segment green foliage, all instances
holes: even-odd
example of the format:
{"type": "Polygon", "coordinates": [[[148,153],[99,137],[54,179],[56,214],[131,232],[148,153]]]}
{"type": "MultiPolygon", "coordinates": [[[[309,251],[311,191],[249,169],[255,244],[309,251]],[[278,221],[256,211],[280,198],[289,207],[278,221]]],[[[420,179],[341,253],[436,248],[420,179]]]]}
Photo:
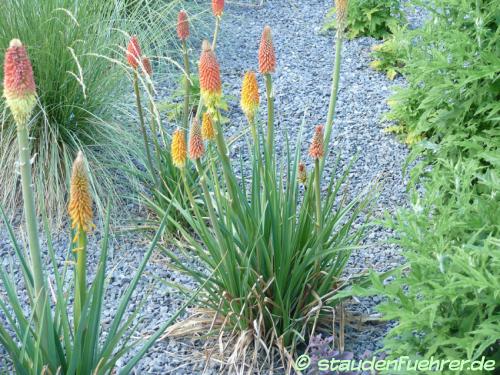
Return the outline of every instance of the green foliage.
{"type": "Polygon", "coordinates": [[[388,118],[397,122],[392,130],[400,133],[406,142],[414,145],[409,162],[420,160],[411,172],[411,209],[401,209],[395,217],[387,219],[388,226],[396,231],[395,241],[401,245],[408,263],[399,270],[393,280],[373,275],[374,284],[371,292],[385,295],[388,300],[379,306],[386,319],[397,323],[387,336],[384,349],[392,357],[409,356],[413,358],[470,359],[485,358],[499,361],[500,321],[500,220],[500,158],[500,101],[500,50],[499,23],[500,5],[495,1],[434,0],[423,4],[432,17],[422,28],[400,34],[398,43],[406,44],[403,73],[408,82],[389,102],[392,109],[388,118]]]}
{"type": "MultiPolygon", "coordinates": [[[[401,8],[399,0],[350,0],[348,3],[347,28],[347,36],[352,39],[361,36],[370,36],[379,39],[386,38],[392,33],[394,29],[406,23],[406,18],[401,8]]],[[[336,11],[334,6],[327,14],[323,29],[326,30],[336,28],[336,22],[334,18],[336,11]]]]}
{"type": "Polygon", "coordinates": [[[500,67],[498,16],[500,9],[497,1],[482,1],[483,6],[477,8],[474,2],[455,0],[430,2],[429,9],[434,18],[421,28],[399,36],[406,39],[405,43],[410,46],[404,59],[405,67],[402,71],[408,82],[408,86],[399,90],[390,100],[392,110],[388,116],[388,120],[395,120],[405,135],[408,144],[425,138],[429,139],[421,147],[432,153],[439,143],[440,155],[455,158],[463,152],[469,157],[480,157],[486,162],[495,146],[494,142],[498,135],[500,87],[498,76],[500,67]]]}
{"type": "Polygon", "coordinates": [[[371,56],[375,59],[370,63],[370,67],[375,70],[385,72],[388,79],[393,80],[400,74],[404,65],[404,58],[406,55],[408,46],[404,43],[406,40],[398,36],[405,30],[396,29],[391,36],[388,37],[383,43],[373,46],[371,56]]]}
{"type": "Polygon", "coordinates": [[[399,270],[394,279],[384,285],[384,279],[374,275],[374,293],[382,294],[389,299],[378,307],[387,320],[394,320],[398,323],[386,336],[384,350],[393,358],[404,356],[425,359],[479,359],[483,356],[498,361],[500,357],[498,342],[500,338],[500,223],[497,216],[500,211],[500,177],[497,171],[485,171],[477,160],[461,160],[455,163],[443,160],[435,166],[437,171],[424,183],[425,193],[424,197],[414,188],[411,199],[411,208],[399,211],[396,217],[388,219],[388,225],[397,232],[397,242],[403,249],[409,266],[399,270]]]}

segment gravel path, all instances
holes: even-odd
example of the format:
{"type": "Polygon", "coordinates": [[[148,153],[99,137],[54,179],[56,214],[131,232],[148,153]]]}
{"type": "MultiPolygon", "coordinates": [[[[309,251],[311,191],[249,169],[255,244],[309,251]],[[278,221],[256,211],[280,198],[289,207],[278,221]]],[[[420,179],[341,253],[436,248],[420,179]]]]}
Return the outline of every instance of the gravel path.
{"type": "MultiPolygon", "coordinates": [[[[334,33],[321,34],[321,27],[324,16],[332,4],[331,0],[268,0],[263,7],[253,7],[230,3],[226,5],[217,52],[223,76],[224,92],[229,102],[228,117],[232,120],[227,129],[228,135],[238,133],[246,124],[239,108],[239,96],[241,80],[245,70],[257,68],[257,51],[263,26],[268,23],[272,28],[278,63],[277,73],[273,76],[276,96],[277,144],[283,144],[283,131],[286,127],[292,140],[296,137],[304,115],[306,122],[303,151],[306,151],[315,125],[325,123],[329,97],[330,84],[334,53],[334,33]]],[[[405,185],[401,171],[408,150],[391,136],[384,134],[380,121],[382,114],[388,110],[386,100],[394,86],[404,83],[400,81],[390,82],[381,74],[368,68],[370,47],[377,42],[368,37],[345,42],[339,95],[332,142],[332,151],[335,156],[341,154],[342,161],[346,163],[356,154],[360,156],[351,173],[351,194],[359,192],[375,179],[380,179],[385,184],[375,210],[378,217],[385,211],[394,212],[395,208],[405,204],[405,185]]],[[[145,322],[141,327],[141,334],[150,334],[182,304],[183,298],[158,280],[163,279],[182,283],[187,286],[193,285],[192,281],[168,269],[163,260],[156,255],[148,266],[138,294],[150,293],[141,314],[145,322]]],[[[156,344],[141,363],[137,373],[166,374],[201,374],[204,365],[196,342],[165,340],[156,344]]],[[[105,316],[111,318],[116,301],[130,280],[147,247],[147,240],[134,234],[114,238],[110,268],[115,268],[115,276],[111,279],[105,316]]],[[[402,262],[397,247],[384,243],[391,234],[383,228],[375,227],[368,234],[364,248],[354,254],[349,270],[355,272],[371,267],[380,270],[388,269],[402,262]]],[[[357,358],[366,350],[373,350],[379,347],[379,340],[387,328],[383,326],[366,326],[361,329],[349,329],[346,339],[346,349],[354,352],[357,358]]],[[[6,231],[0,226],[0,256],[5,264],[10,264],[7,255],[12,253],[6,231]]],[[[56,246],[62,250],[58,260],[63,263],[67,240],[67,233],[56,233],[56,246]]],[[[370,312],[377,299],[361,300],[354,310],[370,312]]],[[[9,370],[0,347],[0,373],[9,370]]],[[[98,245],[92,246],[95,252],[90,261],[97,262],[98,245]]],[[[101,237],[97,231],[92,238],[96,242],[101,237]]],[[[237,146],[232,152],[240,152],[237,146]]],[[[215,368],[209,372],[218,373],[215,368]]]]}

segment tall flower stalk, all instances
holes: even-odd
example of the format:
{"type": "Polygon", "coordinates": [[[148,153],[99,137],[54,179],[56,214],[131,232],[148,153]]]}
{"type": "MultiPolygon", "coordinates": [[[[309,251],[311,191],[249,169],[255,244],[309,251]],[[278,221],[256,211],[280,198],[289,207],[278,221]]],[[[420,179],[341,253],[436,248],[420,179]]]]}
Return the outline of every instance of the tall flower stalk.
{"type": "Polygon", "coordinates": [[[129,64],[133,70],[133,84],[134,92],[140,125],[144,143],[147,161],[147,167],[155,183],[158,184],[158,180],[154,169],[150,150],[147,132],[145,124],[144,115],[141,100],[141,96],[139,86],[139,76],[138,69],[142,62],[142,53],[137,36],[132,36],[128,43],[126,55],[129,64]]]}
{"type": "Polygon", "coordinates": [[[190,81],[190,67],[188,51],[187,44],[187,39],[189,36],[189,22],[187,14],[184,10],[181,10],[178,15],[177,33],[182,45],[182,49],[184,68],[185,73],[184,82],[184,93],[183,116],[183,123],[184,129],[188,129],[189,120],[190,92],[191,88],[190,81]]]}
{"type": "MultiPolygon", "coordinates": [[[[336,0],[335,2],[337,19],[336,45],[334,67],[332,75],[332,81],[330,99],[328,110],[325,132],[325,137],[324,146],[327,151],[328,149],[332,130],[339,86],[342,47],[345,36],[345,29],[347,20],[348,4],[348,0],[336,0]]],[[[320,173],[321,175],[324,167],[325,159],[323,159],[320,164],[321,169],[320,173]]]]}
{"type": "Polygon", "coordinates": [[[270,26],[266,25],[263,30],[258,54],[259,72],[264,75],[266,86],[267,108],[268,106],[267,114],[268,112],[267,127],[267,154],[270,160],[273,160],[274,140],[274,97],[271,74],[275,72],[276,66],[276,60],[270,26]]]}
{"type": "Polygon", "coordinates": [[[73,164],[70,188],[70,201],[68,206],[68,210],[71,220],[71,226],[74,232],[73,243],[73,252],[76,253],[75,286],[74,311],[75,333],[76,333],[80,319],[87,297],[87,280],[86,271],[87,267],[86,263],[87,257],[87,235],[93,226],[92,219],[93,215],[92,210],[92,199],[90,194],[88,177],[85,165],[83,153],[80,150],[73,164]]]}
{"type": "Polygon", "coordinates": [[[36,304],[36,318],[40,325],[45,336],[42,340],[42,346],[47,350],[49,334],[44,309],[48,304],[48,300],[42,263],[34,195],[32,184],[31,159],[30,155],[31,149],[29,140],[28,123],[36,103],[36,89],[31,62],[25,48],[19,39],[12,39],[5,54],[4,69],[4,97],[7,105],[10,109],[16,123],[19,152],[19,166],[21,177],[22,192],[24,204],[24,211],[30,251],[36,304]]]}
{"type": "Polygon", "coordinates": [[[319,124],[316,128],[314,136],[309,149],[309,156],[314,159],[315,164],[314,173],[315,178],[314,183],[315,192],[316,212],[316,218],[317,222],[318,232],[320,232],[322,228],[322,224],[321,199],[321,183],[320,164],[320,160],[324,159],[324,141],[323,126],[319,124]]]}

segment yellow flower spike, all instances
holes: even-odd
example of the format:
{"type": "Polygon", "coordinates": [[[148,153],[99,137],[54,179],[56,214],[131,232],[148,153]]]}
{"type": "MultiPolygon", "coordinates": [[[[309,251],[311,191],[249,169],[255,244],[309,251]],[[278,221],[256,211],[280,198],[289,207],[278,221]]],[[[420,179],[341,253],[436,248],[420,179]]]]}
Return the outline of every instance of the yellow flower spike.
{"type": "Polygon", "coordinates": [[[180,169],[184,168],[186,164],[187,154],[187,149],[186,144],[185,133],[183,129],[178,129],[174,131],[172,138],[171,149],[172,162],[175,166],[180,169]]]}
{"type": "Polygon", "coordinates": [[[204,112],[203,114],[202,123],[202,129],[201,129],[203,141],[204,140],[210,141],[215,140],[215,132],[211,116],[208,112],[204,112]]]}
{"type": "Polygon", "coordinates": [[[72,228],[75,229],[76,234],[73,240],[75,243],[78,239],[79,233],[82,231],[88,234],[93,227],[92,218],[93,220],[92,200],[89,188],[89,184],[87,172],[85,166],[83,153],[79,151],[78,155],[73,164],[70,189],[70,200],[68,210],[71,221],[72,228]]]}
{"type": "Polygon", "coordinates": [[[245,75],[243,80],[241,94],[241,99],[240,103],[242,110],[245,114],[249,122],[253,122],[256,113],[259,107],[260,98],[259,97],[259,91],[257,79],[255,73],[252,71],[248,71],[245,75]]]}
{"type": "Polygon", "coordinates": [[[3,94],[7,105],[10,109],[17,125],[26,124],[36,103],[36,86],[34,80],[32,66],[25,48],[19,39],[12,39],[5,54],[4,63],[4,90],[3,94]]]}

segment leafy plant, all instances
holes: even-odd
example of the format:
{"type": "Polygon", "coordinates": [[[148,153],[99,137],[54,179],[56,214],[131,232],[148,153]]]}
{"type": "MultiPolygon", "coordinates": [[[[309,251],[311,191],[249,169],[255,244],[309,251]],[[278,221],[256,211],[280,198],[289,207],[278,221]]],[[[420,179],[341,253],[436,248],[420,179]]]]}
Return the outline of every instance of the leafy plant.
{"type": "Polygon", "coordinates": [[[36,94],[32,68],[25,48],[18,39],[13,39],[5,55],[4,97],[16,123],[19,149],[19,162],[25,219],[29,248],[23,249],[16,239],[4,211],[0,206],[0,212],[7,228],[20,272],[8,271],[2,263],[0,267],[0,276],[6,297],[0,301],[0,310],[4,317],[0,323],[0,343],[8,353],[8,357],[18,374],[60,373],[65,374],[107,374],[116,372],[117,361],[128,353],[133,356],[120,373],[127,374],[153,344],[163,331],[178,315],[180,311],[164,324],[160,330],[145,341],[132,339],[136,326],[134,322],[141,305],[128,317],[124,314],[167,220],[166,216],[136,272],[132,281],[120,299],[109,329],[104,332],[101,320],[106,288],[106,273],[109,231],[109,209],[105,223],[101,252],[95,277],[91,285],[87,286],[87,236],[92,226],[92,202],[84,157],[80,151],[73,165],[71,181],[71,196],[68,208],[72,224],[71,243],[62,271],[57,263],[48,221],[44,215],[44,221],[50,265],[46,267],[42,257],[32,181],[28,125],[31,114],[36,104],[36,94]],[[68,267],[74,263],[73,281],[74,288],[68,287],[68,267]],[[24,285],[19,285],[12,275],[22,274],[24,285]],[[49,284],[48,273],[54,278],[49,284]],[[69,308],[73,298],[73,309],[69,308]]]}
{"type": "MultiPolygon", "coordinates": [[[[259,51],[259,69],[266,82],[267,110],[267,131],[266,136],[256,116],[259,105],[258,85],[254,72],[247,72],[243,82],[241,105],[247,117],[250,134],[249,151],[252,155],[250,169],[239,178],[234,171],[221,124],[220,104],[222,100],[219,66],[210,42],[204,41],[199,69],[202,102],[214,120],[215,134],[207,138],[210,154],[206,152],[199,123],[195,120],[191,124],[189,140],[189,155],[197,170],[202,191],[202,205],[208,211],[208,218],[201,214],[186,177],[187,147],[183,129],[175,131],[172,142],[172,160],[181,171],[190,206],[186,207],[182,202],[174,202],[175,207],[183,217],[184,223],[170,219],[208,271],[203,272],[186,265],[170,249],[163,249],[178,268],[206,286],[198,299],[199,314],[173,327],[168,333],[175,334],[186,329],[226,333],[225,347],[232,351],[229,364],[237,367],[244,366],[247,353],[252,346],[257,354],[262,349],[271,357],[276,349],[282,356],[283,362],[290,367],[297,346],[315,331],[331,327],[333,310],[338,308],[337,292],[347,283],[343,277],[344,268],[352,249],[359,245],[365,226],[353,226],[356,219],[363,223],[370,201],[369,196],[362,195],[349,201],[342,191],[350,167],[338,178],[331,178],[322,192],[321,187],[323,164],[331,133],[332,117],[327,121],[325,136],[321,125],[317,128],[309,153],[314,163],[314,171],[307,178],[299,147],[294,153],[287,144],[283,161],[276,160],[274,145],[274,107],[272,77],[276,64],[270,28],[265,26],[259,51]],[[306,184],[306,189],[300,189],[297,179],[306,184]],[[214,275],[209,281],[207,274],[214,275]]],[[[340,66],[340,49],[336,56],[333,87],[329,113],[334,113],[340,66]]],[[[339,32],[337,46],[342,46],[343,33],[339,32]]],[[[300,134],[296,145],[303,144],[300,134]]],[[[253,361],[254,366],[258,355],[252,355],[253,361]]]]}
{"type": "MultiPolygon", "coordinates": [[[[496,1],[484,1],[438,0],[422,3],[431,16],[421,29],[405,31],[402,36],[409,47],[402,72],[409,83],[390,100],[392,109],[388,118],[396,121],[395,128],[407,143],[414,144],[409,162],[419,161],[411,172],[411,208],[400,210],[396,216],[387,218],[387,225],[396,232],[395,240],[403,249],[407,263],[389,278],[372,274],[373,287],[367,294],[382,294],[388,298],[379,308],[386,319],[397,322],[386,337],[384,350],[392,358],[407,356],[413,359],[447,358],[499,360],[500,322],[499,298],[500,226],[498,215],[500,208],[499,115],[499,46],[498,16],[500,8],[496,1]]],[[[355,288],[354,293],[362,295],[364,291],[355,288]]]]}
{"type": "MultiPolygon", "coordinates": [[[[400,269],[392,280],[386,280],[373,274],[373,293],[382,294],[389,299],[379,307],[386,320],[394,320],[398,323],[386,336],[384,350],[393,358],[408,356],[412,358],[467,359],[474,360],[485,356],[487,360],[499,360],[500,320],[499,272],[500,262],[500,226],[498,215],[500,208],[498,171],[484,175],[477,160],[462,160],[456,163],[442,160],[435,167],[439,172],[433,174],[425,184],[425,194],[422,198],[417,189],[413,189],[410,209],[400,210],[395,218],[388,218],[388,224],[398,235],[397,243],[403,248],[409,266],[400,269]]],[[[354,291],[359,295],[362,291],[354,291]]]]}
{"type": "MultiPolygon", "coordinates": [[[[361,36],[370,36],[378,39],[382,39],[390,36],[394,29],[403,25],[407,22],[399,0],[348,0],[348,14],[346,26],[348,32],[347,36],[351,39],[361,36]]],[[[323,29],[328,30],[337,27],[337,22],[335,18],[336,12],[336,7],[333,7],[327,14],[323,29]]]]}
{"type": "Polygon", "coordinates": [[[370,67],[375,70],[385,72],[388,79],[393,80],[401,73],[405,63],[405,58],[407,54],[406,49],[409,47],[405,45],[406,39],[398,36],[405,31],[403,30],[397,30],[390,36],[381,43],[373,46],[371,56],[375,59],[370,63],[370,67]]]}

